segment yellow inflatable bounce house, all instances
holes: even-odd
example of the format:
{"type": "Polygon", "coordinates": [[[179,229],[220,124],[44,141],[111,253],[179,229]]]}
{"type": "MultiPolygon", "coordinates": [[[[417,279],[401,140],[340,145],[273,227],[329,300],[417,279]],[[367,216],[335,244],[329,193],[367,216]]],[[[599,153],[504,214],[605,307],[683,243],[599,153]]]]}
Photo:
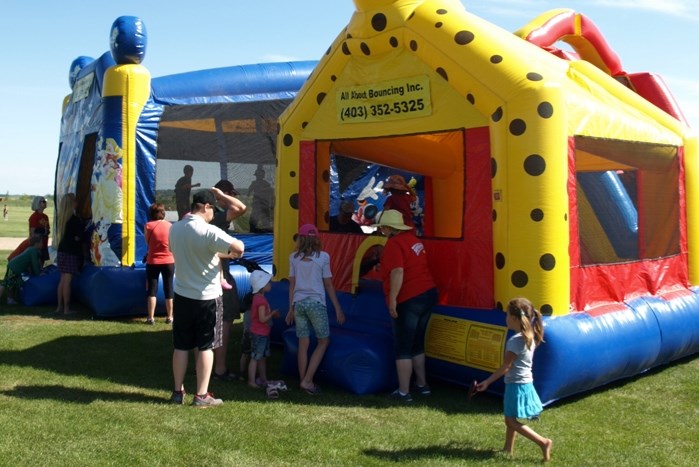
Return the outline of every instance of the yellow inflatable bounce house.
{"type": "MultiPolygon", "coordinates": [[[[326,372],[352,371],[352,354],[380,345],[367,335],[387,313],[380,290],[362,268],[363,260],[383,239],[375,235],[338,233],[330,230],[336,180],[347,180],[364,167],[375,166],[415,177],[421,183],[422,234],[440,295],[427,335],[428,371],[437,378],[464,384],[499,367],[507,334],[501,309],[513,296],[526,296],[546,317],[546,343],[536,352],[535,383],[543,401],[553,401],[697,352],[699,348],[699,300],[694,289],[699,281],[697,141],[661,78],[649,73],[629,74],[587,17],[567,9],[545,13],[513,34],[470,14],[458,0],[354,0],[356,11],[280,119],[277,152],[274,264],[279,288],[288,275],[288,262],[298,225],[317,223],[323,244],[331,256],[335,287],[341,292],[348,325],[332,329],[326,372]],[[557,41],[567,42],[574,51],[556,49],[557,41]]],[[[362,378],[354,376],[334,378],[359,393],[369,389],[350,387],[362,378]]],[[[375,350],[391,374],[393,355],[375,350]]],[[[379,180],[368,191],[381,191],[379,180]]],[[[386,389],[390,382],[369,388],[386,389]]],[[[370,378],[387,378],[377,372],[370,378]]]]}

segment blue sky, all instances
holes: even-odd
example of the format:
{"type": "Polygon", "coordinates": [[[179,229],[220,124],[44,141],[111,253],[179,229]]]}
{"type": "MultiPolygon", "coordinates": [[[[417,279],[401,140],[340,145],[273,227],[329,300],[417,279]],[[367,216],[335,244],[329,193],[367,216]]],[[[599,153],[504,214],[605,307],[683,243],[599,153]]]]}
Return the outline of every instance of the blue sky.
{"type": "MultiPolygon", "coordinates": [[[[121,15],[139,16],[146,23],[148,46],[144,63],[153,77],[217,67],[278,61],[319,59],[350,19],[355,7],[352,0],[256,0],[252,1],[214,0],[199,2],[176,0],[121,0],[117,2],[67,0],[31,2],[24,0],[6,0],[3,7],[4,25],[0,31],[4,63],[0,77],[0,194],[52,194],[63,97],[69,93],[68,70],[71,62],[80,55],[98,57],[109,49],[109,33],[112,22],[121,15]]],[[[593,0],[580,1],[517,0],[461,0],[468,10],[512,33],[545,11],[557,8],[569,8],[584,14],[594,22],[619,56],[626,72],[654,72],[663,77],[695,131],[699,128],[699,61],[697,55],[699,20],[699,2],[695,0],[593,0]]]]}

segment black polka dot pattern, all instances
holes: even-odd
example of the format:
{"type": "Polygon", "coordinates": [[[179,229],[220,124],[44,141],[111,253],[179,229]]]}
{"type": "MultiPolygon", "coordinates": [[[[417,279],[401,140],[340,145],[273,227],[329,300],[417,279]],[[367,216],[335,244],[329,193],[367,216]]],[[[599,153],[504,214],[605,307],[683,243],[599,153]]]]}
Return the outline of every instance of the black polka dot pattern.
{"type": "Polygon", "coordinates": [[[546,271],[550,271],[554,269],[556,263],[554,255],[553,255],[549,253],[542,255],[540,258],[539,263],[542,269],[546,271]]]}
{"type": "Polygon", "coordinates": [[[456,34],[454,38],[455,42],[459,45],[466,45],[470,43],[474,40],[475,36],[472,32],[463,30],[465,31],[460,31],[456,34]]]}
{"type": "Polygon", "coordinates": [[[524,288],[528,283],[528,276],[525,271],[517,270],[512,273],[511,280],[513,285],[518,288],[524,288]]]}
{"type": "Polygon", "coordinates": [[[503,115],[503,112],[502,107],[498,107],[495,111],[491,116],[492,121],[494,122],[498,122],[502,119],[503,115]]]}
{"type": "Polygon", "coordinates": [[[543,118],[547,119],[552,117],[553,115],[553,106],[551,103],[547,102],[543,102],[538,105],[537,110],[538,115],[543,118]]]}
{"type": "Polygon", "coordinates": [[[524,120],[520,119],[515,119],[511,121],[509,128],[510,133],[515,136],[520,136],[524,134],[526,130],[526,124],[524,120]]]}
{"type": "MultiPolygon", "coordinates": [[[[532,103],[526,102],[524,108],[508,102],[506,117],[504,105],[495,108],[490,116],[491,127],[501,134],[507,131],[507,147],[518,147],[518,154],[508,161],[505,156],[494,151],[490,157],[494,196],[501,192],[510,199],[521,199],[525,206],[522,211],[512,212],[505,203],[494,204],[491,211],[494,228],[499,229],[515,226],[544,229],[544,210],[534,202],[527,206],[528,199],[524,194],[546,182],[548,149],[539,147],[538,125],[544,123],[540,120],[554,118],[554,104],[541,99],[532,103]],[[499,223],[497,207],[505,213],[499,223]],[[508,179],[495,181],[499,174],[508,179]],[[504,190],[499,183],[507,183],[504,190]]],[[[422,35],[414,35],[412,39],[404,40],[402,34],[392,35],[387,29],[398,31],[401,25],[395,23],[396,15],[373,11],[372,16],[366,18],[362,34],[357,33],[355,40],[347,30],[343,31],[345,40],[327,50],[326,55],[336,51],[348,56],[371,56],[402,47],[422,55],[429,54],[431,45],[423,42],[422,35]],[[385,33],[378,36],[373,33],[385,33]]],[[[505,285],[503,292],[510,289],[506,281],[516,288],[538,287],[542,271],[553,271],[557,268],[556,254],[561,253],[556,249],[549,251],[509,251],[494,238],[496,254],[494,258],[498,287],[505,285]]],[[[453,29],[447,8],[432,10],[437,14],[427,26],[441,31],[437,35],[449,32],[445,38],[452,42],[445,47],[471,54],[473,48],[486,40],[478,29],[468,30],[472,25],[462,24],[453,29]]],[[[481,94],[482,83],[469,82],[469,75],[447,63],[433,64],[434,72],[446,81],[458,82],[469,91],[461,94],[468,103],[487,115],[487,111],[482,108],[490,98],[481,94]]],[[[508,49],[486,48],[485,66],[493,72],[504,63],[515,62],[521,58],[511,56],[508,49]]],[[[315,88],[316,103],[320,106],[337,81],[339,76],[331,75],[322,92],[315,88]]],[[[545,80],[542,73],[529,68],[514,78],[526,78],[531,84],[545,80]]],[[[293,146],[299,136],[287,133],[282,136],[283,147],[293,146]]],[[[298,192],[289,197],[290,208],[298,211],[300,199],[298,192]]],[[[560,223],[560,209],[548,213],[547,222],[560,223]]],[[[553,306],[545,303],[539,308],[543,314],[552,315],[553,306]]],[[[330,175],[327,170],[321,173],[322,183],[329,183],[330,175]]],[[[330,217],[329,212],[319,212],[327,224],[330,217]]],[[[411,12],[405,23],[417,18],[416,11],[411,12]]],[[[496,309],[504,310],[503,301],[496,301],[496,309]]],[[[297,178],[298,174],[291,170],[289,177],[297,178]]],[[[301,129],[306,128],[308,122],[302,122],[301,129]]],[[[530,290],[522,290],[522,294],[528,295],[530,290]]],[[[563,217],[567,220],[567,212],[562,212],[563,217]]]]}
{"type": "Polygon", "coordinates": [[[495,262],[497,269],[503,269],[505,265],[505,257],[503,253],[498,252],[495,257],[495,262]]]}
{"type": "Polygon", "coordinates": [[[372,17],[371,22],[372,28],[376,31],[380,32],[384,30],[386,28],[387,24],[387,19],[385,15],[381,13],[377,13],[372,17]]]}
{"type": "Polygon", "coordinates": [[[534,154],[527,157],[524,162],[524,169],[526,173],[532,176],[538,176],[544,173],[546,167],[546,163],[543,157],[537,154],[534,154]]]}

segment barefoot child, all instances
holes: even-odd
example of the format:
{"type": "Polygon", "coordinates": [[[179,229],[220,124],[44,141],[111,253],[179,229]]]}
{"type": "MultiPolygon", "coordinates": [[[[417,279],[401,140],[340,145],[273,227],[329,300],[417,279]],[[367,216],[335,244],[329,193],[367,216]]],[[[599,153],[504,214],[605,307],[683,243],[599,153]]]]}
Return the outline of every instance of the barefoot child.
{"type": "Polygon", "coordinates": [[[290,308],[285,320],[289,325],[296,320],[296,332],[299,342],[297,358],[301,389],[312,395],[320,394],[319,387],[314,383],[313,379],[329,344],[329,322],[326,307],[326,292],[334,307],[338,324],[343,325],[345,317],[336,295],[332,280],[330,265],[330,255],[322,250],[317,228],[311,224],[304,224],[299,230],[296,242],[296,250],[290,254],[289,290],[289,300],[290,308]],[[310,332],[312,328],[315,332],[317,344],[309,360],[310,332]]]}
{"type": "Polygon", "coordinates": [[[488,378],[475,387],[478,392],[485,391],[489,385],[504,375],[505,379],[504,410],[506,430],[506,436],[504,450],[508,455],[513,455],[516,436],[518,432],[541,447],[544,461],[549,461],[553,442],[549,439],[541,436],[525,424],[520,423],[517,419],[530,419],[537,418],[543,409],[540,399],[533,385],[532,366],[534,351],[537,345],[543,342],[543,326],[541,314],[527,298],[515,298],[508,303],[506,323],[508,328],[516,333],[507,341],[504,362],[501,367],[488,378]]]}
{"type": "Polygon", "coordinates": [[[248,367],[248,385],[255,388],[267,385],[266,368],[266,358],[271,354],[270,345],[271,320],[280,315],[277,310],[272,311],[264,294],[271,290],[271,275],[261,270],[256,270],[252,272],[250,280],[252,288],[253,297],[250,312],[250,331],[252,350],[248,367]]]}

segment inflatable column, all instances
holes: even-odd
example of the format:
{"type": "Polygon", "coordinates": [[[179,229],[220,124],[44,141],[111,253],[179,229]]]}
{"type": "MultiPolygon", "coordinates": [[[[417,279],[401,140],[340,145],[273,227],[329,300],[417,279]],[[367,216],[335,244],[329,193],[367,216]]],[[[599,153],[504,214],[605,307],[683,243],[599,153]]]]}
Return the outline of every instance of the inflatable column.
{"type": "Polygon", "coordinates": [[[93,261],[99,266],[131,265],[135,262],[136,150],[136,126],[141,112],[150,94],[150,75],[147,69],[140,65],[145,55],[146,43],[146,31],[144,23],[137,17],[121,16],[112,24],[110,43],[112,55],[117,64],[105,72],[103,92],[104,108],[104,127],[100,136],[93,174],[92,208],[95,231],[92,246],[93,261]]]}

